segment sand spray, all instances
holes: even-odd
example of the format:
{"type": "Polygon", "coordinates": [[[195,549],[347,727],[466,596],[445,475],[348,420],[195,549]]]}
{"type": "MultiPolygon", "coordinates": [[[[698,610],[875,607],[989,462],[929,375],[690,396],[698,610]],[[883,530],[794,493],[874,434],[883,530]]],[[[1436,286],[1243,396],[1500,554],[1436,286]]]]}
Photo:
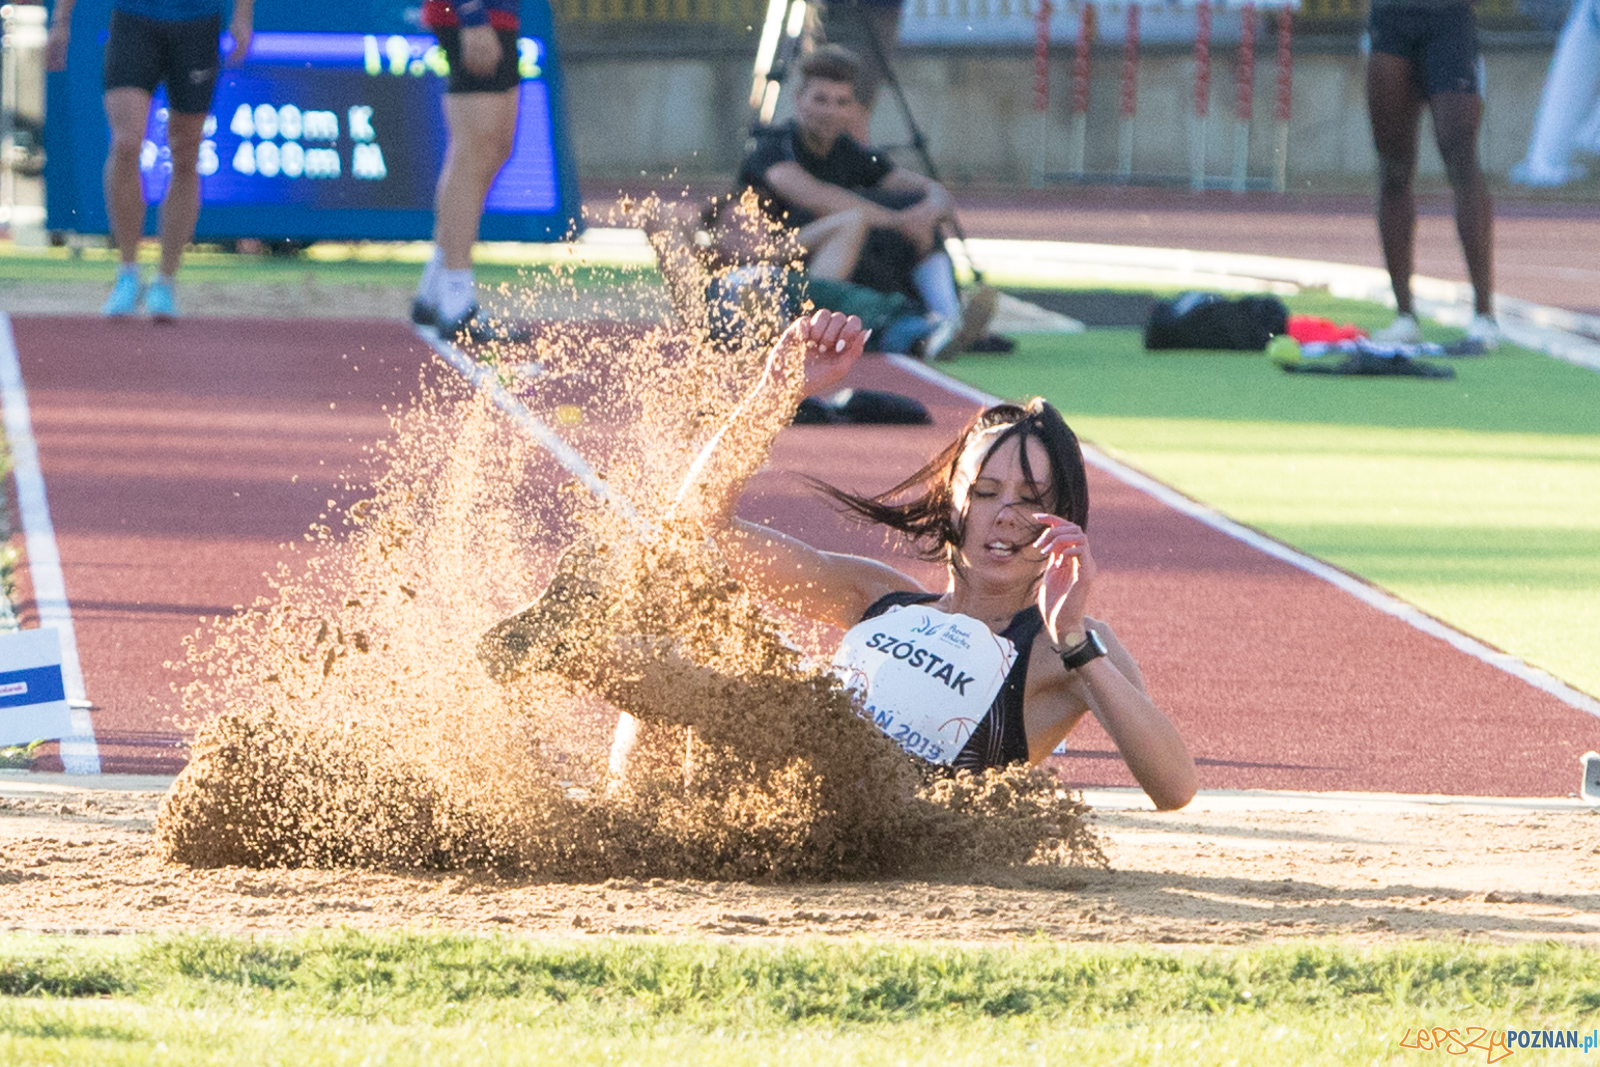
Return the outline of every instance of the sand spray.
{"type": "Polygon", "coordinates": [[[740,407],[789,313],[794,247],[747,198],[721,214],[743,253],[718,259],[675,206],[654,199],[622,205],[628,221],[652,235],[673,312],[644,323],[616,292],[582,289],[577,266],[508,293],[536,321],[543,306],[586,307],[585,314],[540,322],[533,341],[474,354],[543,426],[556,425],[616,498],[608,506],[464,377],[435,372],[373,450],[364,498],[317,525],[255,606],[196,632],[176,665],[193,753],[162,805],[156,829],[163,858],[192,866],[482,868],[562,880],[650,877],[761,880],[817,880],[1104,862],[1079,800],[1044,771],[1023,766],[944,778],[918,765],[858,714],[848,694],[789,641],[769,610],[736,580],[706,534],[708,493],[680,493],[689,466],[701,457],[695,484],[741,481],[758,467],[785,417],[741,428],[741,446],[704,459],[704,447],[740,407]],[[609,760],[619,710],[639,720],[638,741],[624,769],[609,760]],[[731,300],[715,296],[714,280],[734,269],[756,279],[731,300]]]}

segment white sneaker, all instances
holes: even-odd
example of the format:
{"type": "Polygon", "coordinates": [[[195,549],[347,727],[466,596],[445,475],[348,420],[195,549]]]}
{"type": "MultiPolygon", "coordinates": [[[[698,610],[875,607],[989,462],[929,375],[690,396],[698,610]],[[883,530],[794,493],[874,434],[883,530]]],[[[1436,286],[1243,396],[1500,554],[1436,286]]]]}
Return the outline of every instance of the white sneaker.
{"type": "Polygon", "coordinates": [[[1420,344],[1423,339],[1421,329],[1414,315],[1408,314],[1401,314],[1388,326],[1374,332],[1371,336],[1371,340],[1383,344],[1420,344]]]}
{"type": "Polygon", "coordinates": [[[435,322],[442,337],[456,334],[472,321],[478,310],[478,304],[475,282],[469,270],[440,272],[436,290],[435,322]]]}
{"type": "Polygon", "coordinates": [[[411,318],[414,324],[426,326],[435,324],[438,316],[438,292],[440,277],[443,271],[442,259],[436,254],[428,260],[424,267],[411,308],[411,318]]]}
{"type": "Polygon", "coordinates": [[[1484,352],[1493,351],[1499,347],[1503,336],[1494,316],[1479,314],[1474,316],[1466,331],[1466,340],[1476,345],[1484,352]]]}

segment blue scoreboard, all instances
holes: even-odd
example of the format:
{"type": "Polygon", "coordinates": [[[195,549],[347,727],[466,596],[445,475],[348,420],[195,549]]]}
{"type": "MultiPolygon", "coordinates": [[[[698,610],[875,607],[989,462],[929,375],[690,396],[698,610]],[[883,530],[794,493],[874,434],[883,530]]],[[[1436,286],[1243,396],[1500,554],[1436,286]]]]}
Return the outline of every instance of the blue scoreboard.
{"type": "MultiPolygon", "coordinates": [[[[197,239],[423,239],[431,236],[433,194],[446,140],[441,100],[449,68],[433,37],[406,23],[406,10],[390,1],[258,0],[251,49],[245,62],[220,74],[199,157],[202,204],[197,239]]],[[[521,77],[518,124],[512,154],[489,192],[480,235],[487,240],[558,240],[577,229],[579,214],[575,169],[566,139],[562,91],[549,6],[544,0],[524,0],[518,54],[521,77]]],[[[101,175],[110,137],[102,103],[102,68],[111,0],[80,0],[76,7],[66,71],[49,75],[46,134],[47,226],[53,230],[95,233],[108,231],[101,175]]],[[[159,89],[149,116],[140,160],[145,198],[152,205],[164,195],[171,164],[165,141],[165,96],[159,89]]]]}

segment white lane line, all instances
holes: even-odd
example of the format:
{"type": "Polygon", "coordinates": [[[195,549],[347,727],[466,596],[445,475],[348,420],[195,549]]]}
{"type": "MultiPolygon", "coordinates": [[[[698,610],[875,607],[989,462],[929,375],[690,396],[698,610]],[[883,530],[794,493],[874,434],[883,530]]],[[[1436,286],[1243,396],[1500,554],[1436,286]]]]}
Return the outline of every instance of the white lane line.
{"type": "MultiPolygon", "coordinates": [[[[1260,812],[1314,812],[1356,814],[1391,814],[1442,811],[1448,814],[1509,814],[1519,812],[1593,812],[1593,806],[1578,798],[1542,797],[1499,797],[1435,794],[1368,793],[1344,791],[1251,790],[1199,790],[1191,803],[1176,813],[1161,813],[1162,821],[1181,822],[1186,816],[1201,813],[1260,812]]],[[[1146,812],[1156,814],[1153,803],[1142,790],[1134,787],[1092,787],[1081,790],[1084,799],[1097,811],[1146,812]]]]}
{"type": "MultiPolygon", "coordinates": [[[[1600,701],[1573,688],[1548,673],[1457,630],[1413,606],[1333,566],[1302,553],[1258,531],[1245,526],[1110,457],[1092,445],[1082,445],[1086,462],[1199,522],[1336,587],[1373,608],[1399,620],[1582,711],[1600,718],[1600,701]]],[[[1002,402],[996,397],[954,379],[909,356],[888,355],[889,361],[915,376],[984,406],[1002,402]]]]}
{"type": "Polygon", "coordinates": [[[64,690],[69,704],[74,735],[60,740],[60,757],[68,774],[100,774],[101,766],[68,598],[36,443],[31,429],[31,416],[9,315],[0,311],[0,401],[3,405],[3,425],[11,459],[29,572],[41,628],[56,628],[61,640],[64,690]]]}
{"type": "Polygon", "coordinates": [[[413,331],[445,362],[463,376],[470,385],[482,393],[525,434],[548,452],[602,504],[608,506],[639,529],[643,529],[643,522],[632,503],[617,493],[597,474],[586,460],[554,431],[532,413],[521,400],[505,388],[492,368],[475,360],[455,345],[439,336],[438,331],[430,327],[416,326],[413,331]]]}

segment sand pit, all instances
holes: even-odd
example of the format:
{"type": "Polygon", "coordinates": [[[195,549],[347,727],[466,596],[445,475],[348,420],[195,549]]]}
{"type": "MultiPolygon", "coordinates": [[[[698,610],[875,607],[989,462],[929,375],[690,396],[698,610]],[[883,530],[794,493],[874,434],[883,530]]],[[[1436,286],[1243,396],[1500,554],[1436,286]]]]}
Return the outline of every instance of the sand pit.
{"type": "Polygon", "coordinates": [[[1338,936],[1369,942],[1460,936],[1506,942],[1548,938],[1600,946],[1600,814],[1574,810],[1429,808],[1405,811],[1357,803],[1338,810],[1144,812],[1107,810],[1092,817],[1107,846],[1111,869],[975,871],[959,878],[895,879],[778,886],[645,877],[576,885],[483,872],[382,872],[366,870],[198,870],[165,864],[157,856],[153,822],[165,780],[133,779],[106,790],[55,776],[0,774],[1,922],[12,930],[143,932],[198,928],[269,933],[324,927],[439,929],[555,937],[636,934],[722,938],[881,937],[991,942],[1040,936],[1065,941],[1237,944],[1338,936]]]}
{"type": "MultiPolygon", "coordinates": [[[[1111,869],[973,865],[932,878],[851,878],[777,886],[639,872],[573,884],[487,862],[456,870],[416,869],[419,853],[356,856],[389,869],[255,869],[234,865],[201,869],[165,863],[153,827],[165,782],[143,782],[144,789],[85,792],[53,780],[0,778],[0,835],[6,843],[0,878],[9,887],[0,920],[15,928],[61,930],[155,930],[197,927],[281,932],[315,926],[426,927],[557,936],[634,933],[728,937],[849,936],[941,938],[987,941],[1036,936],[1073,940],[1223,943],[1337,935],[1377,940],[1466,934],[1501,939],[1556,937],[1594,943],[1600,931],[1600,902],[1588,891],[1600,865],[1600,822],[1591,814],[1531,810],[1314,813],[1270,812],[1101,813],[1090,821],[1104,845],[1111,869]]],[[[489,623],[543,586],[554,549],[583,529],[569,521],[547,529],[558,535],[528,551],[520,574],[489,601],[449,614],[423,637],[462,634],[450,662],[472,666],[471,640],[489,623]]],[[[498,720],[507,741],[526,740],[512,721],[459,716],[459,701],[438,700],[451,713],[413,737],[412,768],[449,767],[442,779],[478,786],[482,781],[471,759],[493,743],[471,729],[498,720]]],[[[324,619],[299,618],[296,654],[315,647],[318,657],[301,663],[307,678],[339,678],[373,635],[361,625],[321,627],[332,616],[367,611],[337,582],[324,619]]],[[[590,731],[551,755],[538,780],[514,780],[556,804],[572,798],[568,767],[580,749],[591,757],[604,744],[604,710],[567,720],[590,731]]],[[[422,588],[398,576],[389,595],[438,605],[454,573],[445,567],[439,588],[422,588]]],[[[503,461],[555,477],[544,460],[526,455],[503,461]]],[[[348,854],[310,857],[318,863],[350,862],[348,854]]],[[[467,675],[437,679],[446,692],[467,675]]],[[[699,420],[669,430],[693,434],[699,420]]]]}
{"type": "MultiPolygon", "coordinates": [[[[167,795],[156,820],[160,858],[190,867],[331,867],[497,871],[581,882],[618,878],[684,877],[787,882],[1104,862],[1078,801],[1045,770],[1017,767],[947,777],[916,764],[865,719],[827,667],[827,650],[802,648],[734,577],[708,533],[730,491],[758,470],[800,398],[805,342],[794,339],[766,351],[790,315],[781,308],[788,276],[777,267],[723,308],[707,302],[709,272],[677,230],[656,230],[676,312],[657,327],[630,333],[590,326],[609,319],[598,306],[588,322],[547,322],[531,340],[474,353],[495,375],[522,391],[522,408],[547,419],[579,400],[610,432],[573,442],[608,488],[570,459],[562,472],[480,395],[448,379],[393,415],[392,434],[373,451],[367,497],[344,510],[330,500],[301,558],[283,563],[271,595],[195,634],[176,666],[194,739],[188,765],[167,795]],[[607,730],[624,711],[648,727],[626,768],[608,760],[607,730]],[[758,378],[779,384],[789,402],[746,411],[745,398],[758,378]]],[[[765,227],[752,198],[739,207],[755,228],[765,227]]],[[[529,318],[543,305],[540,289],[529,293],[529,318]]]]}

